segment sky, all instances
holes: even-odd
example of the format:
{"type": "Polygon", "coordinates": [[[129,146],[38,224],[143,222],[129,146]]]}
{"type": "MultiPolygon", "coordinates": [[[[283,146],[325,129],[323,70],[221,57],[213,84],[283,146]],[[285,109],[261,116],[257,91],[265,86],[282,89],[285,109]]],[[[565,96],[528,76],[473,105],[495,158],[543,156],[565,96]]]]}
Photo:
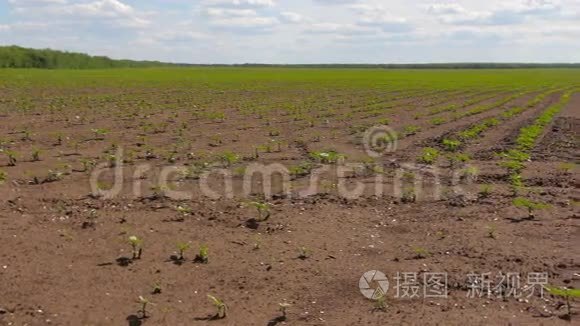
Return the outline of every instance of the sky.
{"type": "Polygon", "coordinates": [[[36,48],[51,48],[121,58],[188,63],[267,63],[290,64],[327,63],[419,63],[442,62],[580,62],[580,0],[444,0],[440,1],[416,0],[0,0],[0,45],[17,45],[36,48]]]}

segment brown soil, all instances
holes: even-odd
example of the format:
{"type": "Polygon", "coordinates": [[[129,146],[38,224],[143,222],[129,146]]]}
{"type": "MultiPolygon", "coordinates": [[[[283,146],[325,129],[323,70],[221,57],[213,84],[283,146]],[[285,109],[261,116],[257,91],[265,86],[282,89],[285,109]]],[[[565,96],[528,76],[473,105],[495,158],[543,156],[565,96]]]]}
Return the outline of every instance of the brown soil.
{"type": "MultiPolygon", "coordinates": [[[[281,163],[292,166],[309,160],[308,151],[334,149],[348,156],[347,163],[365,157],[359,133],[352,134],[347,128],[383,118],[391,119],[394,130],[412,124],[425,127],[418,134],[403,140],[399,151],[381,160],[387,170],[382,183],[386,189],[393,189],[394,169],[409,160],[413,163],[424,142],[492,116],[508,106],[526,103],[534,93],[500,108],[431,128],[429,118],[396,113],[396,108],[411,102],[418,113],[426,113],[442,99],[434,94],[399,94],[327,92],[324,106],[337,108],[333,115],[355,110],[355,114],[311,125],[283,111],[268,118],[241,109],[234,100],[241,95],[248,100],[270,97],[267,107],[316,94],[230,91],[227,97],[205,93],[213,108],[227,112],[225,121],[196,116],[179,106],[190,99],[190,90],[177,88],[164,90],[78,89],[69,110],[18,112],[7,111],[0,125],[0,135],[19,156],[15,167],[2,154],[0,167],[9,177],[0,188],[0,325],[461,325],[566,325],[564,300],[549,295],[515,298],[498,296],[469,298],[469,273],[519,273],[523,287],[530,272],[547,272],[550,284],[578,288],[580,282],[577,170],[564,171],[557,166],[578,159],[578,128],[579,96],[573,99],[537,147],[535,157],[523,174],[533,197],[551,205],[537,214],[534,220],[527,220],[527,212],[513,207],[504,172],[493,159],[471,162],[480,169],[480,176],[464,195],[453,193],[446,165],[441,161],[443,197],[407,203],[386,190],[383,197],[372,196],[371,191],[356,199],[338,197],[333,171],[323,193],[304,198],[279,195],[269,200],[272,215],[265,221],[256,221],[257,212],[246,203],[254,198],[213,199],[202,196],[199,189],[175,177],[175,189],[194,189],[191,200],[175,200],[156,193],[153,175],[168,164],[167,152],[180,143],[174,164],[185,165],[233,150],[244,158],[231,169],[253,163],[281,163]],[[132,163],[126,163],[125,187],[119,196],[109,200],[92,196],[87,172],[83,172],[81,158],[104,162],[103,153],[115,143],[136,154],[132,163]],[[396,274],[416,272],[420,279],[428,272],[448,273],[448,298],[395,298],[396,274]],[[365,298],[359,290],[359,278],[370,269],[384,272],[391,282],[384,310],[375,309],[375,303],[365,298]],[[143,184],[140,198],[132,194],[133,170],[145,162],[153,167],[143,184]],[[362,98],[397,107],[369,120],[360,102],[362,98]],[[165,108],[117,116],[116,111],[134,106],[137,97],[165,108]],[[215,311],[206,294],[223,299],[229,308],[226,319],[212,320],[215,311]],[[133,259],[128,238],[134,234],[144,239],[141,259],[133,259]],[[202,243],[210,249],[208,263],[195,262],[195,256],[202,243]],[[258,158],[253,157],[257,146],[271,143],[272,138],[283,141],[279,149],[260,149],[258,158]],[[142,318],[137,300],[140,295],[149,299],[148,318],[142,318]],[[164,130],[143,132],[144,123],[168,122],[164,130]],[[175,260],[177,242],[191,243],[182,260],[175,260]],[[184,131],[188,144],[181,143],[176,127],[184,121],[187,125],[184,131]],[[103,141],[93,136],[93,127],[110,130],[103,141]],[[481,186],[489,183],[495,186],[488,196],[478,194],[481,186]],[[49,170],[67,172],[55,180],[48,180],[49,170]],[[286,317],[282,319],[278,303],[289,303],[286,317]],[[148,158],[142,136],[156,152],[148,158]],[[41,149],[40,161],[31,160],[34,147],[41,149]],[[154,284],[159,284],[161,292],[153,295],[154,284]],[[299,248],[306,248],[306,257],[300,257],[299,248]],[[57,132],[63,132],[62,142],[57,141],[57,132]],[[270,135],[275,128],[281,135],[270,135]]],[[[474,153],[494,146],[536,115],[554,99],[550,99],[509,122],[487,132],[471,149],[474,153]]],[[[51,102],[65,92],[58,89],[37,90],[35,108],[51,102]]],[[[360,172],[344,179],[349,188],[359,181],[374,186],[373,177],[360,172]]],[[[221,181],[211,177],[209,186],[218,190],[221,181]]],[[[297,176],[296,185],[306,184],[309,176],[297,176]]],[[[244,180],[234,176],[234,189],[240,189],[244,180]]],[[[112,180],[112,169],[101,180],[106,184],[112,180]]],[[[427,182],[427,193],[439,184],[427,182]]],[[[574,311],[579,309],[577,301],[572,302],[574,311]]]]}

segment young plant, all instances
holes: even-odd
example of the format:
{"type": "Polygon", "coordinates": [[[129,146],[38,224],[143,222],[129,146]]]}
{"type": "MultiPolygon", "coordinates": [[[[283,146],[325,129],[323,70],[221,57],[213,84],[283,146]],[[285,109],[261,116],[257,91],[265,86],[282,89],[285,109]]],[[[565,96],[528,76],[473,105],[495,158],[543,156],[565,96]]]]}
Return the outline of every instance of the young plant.
{"type": "Polygon", "coordinates": [[[489,198],[493,190],[493,186],[488,184],[484,184],[480,186],[479,195],[482,198],[489,198]]]}
{"type": "Polygon", "coordinates": [[[199,253],[196,255],[195,262],[206,264],[209,262],[209,249],[207,245],[203,244],[199,247],[199,253]]]}
{"type": "Polygon", "coordinates": [[[443,139],[442,142],[443,147],[444,145],[445,150],[450,152],[454,152],[458,149],[461,144],[462,143],[458,140],[447,139],[443,139]]]}
{"type": "Polygon", "coordinates": [[[488,238],[495,239],[496,239],[496,227],[494,226],[489,226],[485,229],[487,230],[487,234],[488,238]]]}
{"type": "Polygon", "coordinates": [[[562,288],[550,286],[545,286],[546,290],[552,295],[564,298],[566,300],[567,312],[566,318],[571,319],[572,314],[571,307],[570,298],[580,298],[580,289],[571,289],[563,287],[562,288]]]}
{"type": "Polygon", "coordinates": [[[108,134],[108,130],[106,129],[91,129],[94,135],[94,139],[97,140],[104,140],[104,137],[108,134]]]}
{"type": "Polygon", "coordinates": [[[162,290],[160,282],[155,282],[153,285],[153,290],[152,288],[151,294],[161,294],[162,292],[162,290]]]}
{"type": "Polygon", "coordinates": [[[32,157],[32,161],[35,162],[42,160],[40,158],[40,153],[41,153],[40,149],[36,148],[34,150],[33,148],[32,157]]]}
{"type": "Polygon", "coordinates": [[[463,165],[469,161],[471,157],[467,154],[461,153],[458,153],[454,154],[450,154],[448,157],[451,169],[459,165],[463,165]]]}
{"type": "Polygon", "coordinates": [[[311,158],[323,164],[332,164],[336,163],[345,158],[345,156],[335,151],[322,151],[318,152],[314,152],[310,153],[311,158]]]}
{"type": "Polygon", "coordinates": [[[266,221],[270,216],[270,204],[266,202],[251,202],[250,205],[256,209],[258,213],[258,221],[266,221]]]}
{"type": "Polygon", "coordinates": [[[386,311],[386,310],[388,306],[386,300],[386,294],[382,293],[384,294],[382,294],[374,300],[374,311],[386,311]]]}
{"type": "Polygon", "coordinates": [[[429,251],[424,248],[420,247],[417,247],[413,249],[413,250],[415,254],[415,259],[423,259],[429,256],[431,256],[430,255],[429,251]]]}
{"type": "Polygon", "coordinates": [[[137,237],[138,236],[130,236],[129,239],[129,244],[131,245],[132,249],[132,259],[139,259],[141,258],[142,250],[142,245],[143,241],[142,239],[137,237]]]}
{"type": "Polygon", "coordinates": [[[538,210],[544,209],[549,207],[549,205],[544,203],[536,202],[530,200],[522,197],[518,197],[513,200],[513,204],[515,207],[527,209],[528,211],[528,219],[531,219],[530,220],[535,218],[534,212],[538,210]]]}
{"type": "Polygon", "coordinates": [[[7,177],[7,173],[1,170],[0,171],[0,185],[6,182],[8,175],[7,177]]]}
{"type": "Polygon", "coordinates": [[[434,148],[428,148],[423,148],[422,154],[419,158],[418,160],[419,162],[424,164],[431,165],[435,163],[439,156],[440,155],[438,150],[434,148]]]}
{"type": "Polygon", "coordinates": [[[216,309],[217,311],[215,316],[213,317],[216,319],[222,319],[226,317],[227,315],[228,308],[224,301],[212,295],[208,294],[208,297],[216,309]]]}
{"type": "Polygon", "coordinates": [[[179,256],[176,258],[181,261],[184,260],[184,252],[188,250],[190,248],[190,244],[186,242],[178,242],[177,245],[178,252],[179,256]]]}
{"type": "Polygon", "coordinates": [[[403,130],[404,137],[405,136],[409,136],[417,134],[422,129],[418,126],[410,125],[411,126],[406,126],[403,130]]]}
{"type": "Polygon", "coordinates": [[[310,257],[311,255],[311,250],[303,246],[298,248],[299,253],[298,258],[304,260],[310,257]]]}
{"type": "Polygon", "coordinates": [[[16,152],[10,150],[6,150],[4,151],[8,158],[8,166],[16,166],[17,159],[17,155],[16,152]]]}
{"type": "Polygon", "coordinates": [[[148,299],[142,296],[138,296],[138,301],[141,305],[141,309],[140,311],[142,315],[142,318],[148,318],[147,314],[147,310],[146,310],[148,305],[154,305],[148,299]]]}
{"type": "Polygon", "coordinates": [[[279,310],[282,314],[282,316],[284,319],[285,320],[287,312],[287,308],[288,308],[292,305],[290,304],[285,302],[277,304],[279,305],[279,310]]]}
{"type": "Polygon", "coordinates": [[[225,152],[220,155],[220,159],[224,165],[225,167],[229,167],[233,165],[239,161],[240,160],[240,156],[232,152],[228,151],[226,152],[225,152]]]}

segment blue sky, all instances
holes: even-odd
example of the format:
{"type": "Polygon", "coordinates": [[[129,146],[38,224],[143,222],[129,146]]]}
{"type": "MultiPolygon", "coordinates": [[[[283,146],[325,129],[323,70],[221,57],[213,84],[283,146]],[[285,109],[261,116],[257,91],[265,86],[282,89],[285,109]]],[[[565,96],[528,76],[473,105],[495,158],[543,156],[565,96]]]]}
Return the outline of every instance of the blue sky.
{"type": "Polygon", "coordinates": [[[145,59],[192,63],[368,63],[459,62],[580,62],[580,0],[452,0],[434,1],[410,0],[149,0],[0,0],[0,45],[16,44],[29,47],[62,49],[118,58],[145,59]]]}

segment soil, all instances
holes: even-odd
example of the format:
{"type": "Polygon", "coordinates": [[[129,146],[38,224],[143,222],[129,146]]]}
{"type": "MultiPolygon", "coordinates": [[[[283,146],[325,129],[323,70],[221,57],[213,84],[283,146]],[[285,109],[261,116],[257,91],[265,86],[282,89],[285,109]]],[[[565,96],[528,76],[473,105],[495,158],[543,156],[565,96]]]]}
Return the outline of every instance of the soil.
{"type": "MultiPolygon", "coordinates": [[[[527,95],[501,107],[439,126],[429,124],[432,103],[443,106],[474,96],[453,93],[453,99],[443,102],[441,94],[414,92],[386,94],[371,90],[348,93],[329,90],[323,94],[280,92],[229,90],[227,96],[212,93],[200,94],[213,109],[227,113],[225,121],[199,116],[181,107],[193,96],[187,88],[152,90],[93,88],[68,89],[32,89],[33,107],[47,106],[60,98],[75,99],[63,104],[64,109],[20,111],[3,110],[0,136],[19,156],[15,167],[2,154],[0,167],[9,177],[0,190],[0,325],[495,325],[568,325],[564,300],[546,293],[542,299],[537,291],[529,296],[501,296],[496,293],[470,299],[470,274],[490,273],[495,282],[502,273],[518,273],[522,284],[509,289],[521,291],[532,273],[546,273],[550,285],[578,288],[580,264],[577,168],[561,169],[563,163],[578,163],[579,98],[576,94],[541,139],[523,175],[533,197],[551,206],[529,220],[527,211],[515,208],[499,161],[491,155],[471,162],[480,169],[479,177],[459,194],[450,190],[451,178],[443,161],[439,168],[445,172],[440,181],[426,181],[425,192],[443,186],[443,196],[414,201],[396,197],[393,192],[396,169],[406,162],[415,163],[415,157],[428,142],[495,115],[507,107],[527,102],[537,93],[527,95]],[[349,127],[367,125],[383,116],[369,118],[364,107],[380,103],[395,130],[411,125],[423,126],[422,131],[401,141],[399,151],[377,160],[385,167],[384,196],[374,195],[375,177],[361,172],[341,179],[350,190],[359,182],[368,186],[363,195],[349,199],[337,194],[334,164],[320,193],[305,197],[283,195],[275,191],[270,203],[270,216],[263,221],[249,202],[263,200],[254,187],[250,199],[240,196],[244,178],[233,177],[234,198],[207,198],[193,182],[173,177],[172,189],[192,191],[189,199],[177,200],[152,187],[161,168],[168,165],[167,153],[180,144],[173,164],[186,165],[232,150],[243,157],[230,170],[253,163],[281,163],[288,166],[310,161],[309,152],[331,148],[347,155],[347,162],[358,162],[365,156],[360,133],[350,133],[349,127]],[[133,161],[125,163],[124,187],[117,197],[106,199],[93,194],[81,159],[106,162],[103,153],[115,144],[135,153],[133,161]],[[313,127],[277,106],[297,97],[305,101],[316,95],[326,98],[317,105],[335,108],[327,118],[317,119],[313,127]],[[384,310],[362,295],[358,283],[364,273],[373,270],[382,271],[390,280],[384,310]],[[429,273],[447,273],[446,298],[424,297],[422,282],[429,273]],[[418,276],[419,297],[396,298],[397,275],[405,273],[418,276]],[[265,117],[258,111],[244,111],[235,99],[241,97],[250,102],[269,97],[262,105],[279,110],[265,117]],[[208,293],[226,302],[227,317],[215,319],[216,309],[207,298],[208,293]],[[143,239],[141,258],[134,258],[128,239],[134,235],[143,239]],[[132,175],[141,163],[151,167],[143,181],[132,175]],[[273,140],[281,140],[280,148],[262,149],[254,158],[256,148],[273,140]],[[163,109],[128,110],[142,101],[163,109]],[[150,301],[145,319],[140,309],[139,295],[150,301]],[[396,111],[410,103],[419,117],[396,111]],[[182,259],[178,259],[178,242],[190,243],[182,259]],[[207,261],[195,257],[203,244],[209,252],[207,261]],[[100,140],[91,130],[97,127],[110,131],[100,140]],[[132,189],[136,181],[142,181],[140,197],[132,189]],[[481,186],[494,186],[488,196],[480,193],[481,186]],[[40,148],[40,161],[32,160],[33,149],[40,148]],[[279,310],[279,303],[288,303],[285,318],[279,310]],[[177,130],[182,122],[187,124],[182,139],[177,130]],[[64,173],[51,181],[49,170],[64,173]],[[144,129],[146,123],[168,123],[144,129]],[[335,115],[355,111],[349,118],[335,115]],[[119,108],[129,111],[119,116],[119,108]],[[146,154],[148,145],[155,152],[146,154]],[[271,136],[274,128],[280,136],[271,136]]],[[[550,98],[512,120],[485,132],[466,152],[475,153],[510,144],[506,140],[555,100],[550,98]]],[[[221,189],[223,182],[217,175],[209,178],[210,189],[221,189]]],[[[112,185],[114,169],[107,169],[100,182],[112,185]]],[[[295,186],[308,184],[309,175],[294,177],[295,186]]],[[[281,189],[281,179],[274,180],[274,189],[281,189]]],[[[572,302],[574,312],[580,309],[577,300],[572,302]]],[[[4,109],[13,104],[7,101],[0,103],[4,109]]],[[[507,95],[500,93],[487,104],[507,95]]],[[[254,186],[262,185],[264,180],[254,180],[254,186]]]]}

